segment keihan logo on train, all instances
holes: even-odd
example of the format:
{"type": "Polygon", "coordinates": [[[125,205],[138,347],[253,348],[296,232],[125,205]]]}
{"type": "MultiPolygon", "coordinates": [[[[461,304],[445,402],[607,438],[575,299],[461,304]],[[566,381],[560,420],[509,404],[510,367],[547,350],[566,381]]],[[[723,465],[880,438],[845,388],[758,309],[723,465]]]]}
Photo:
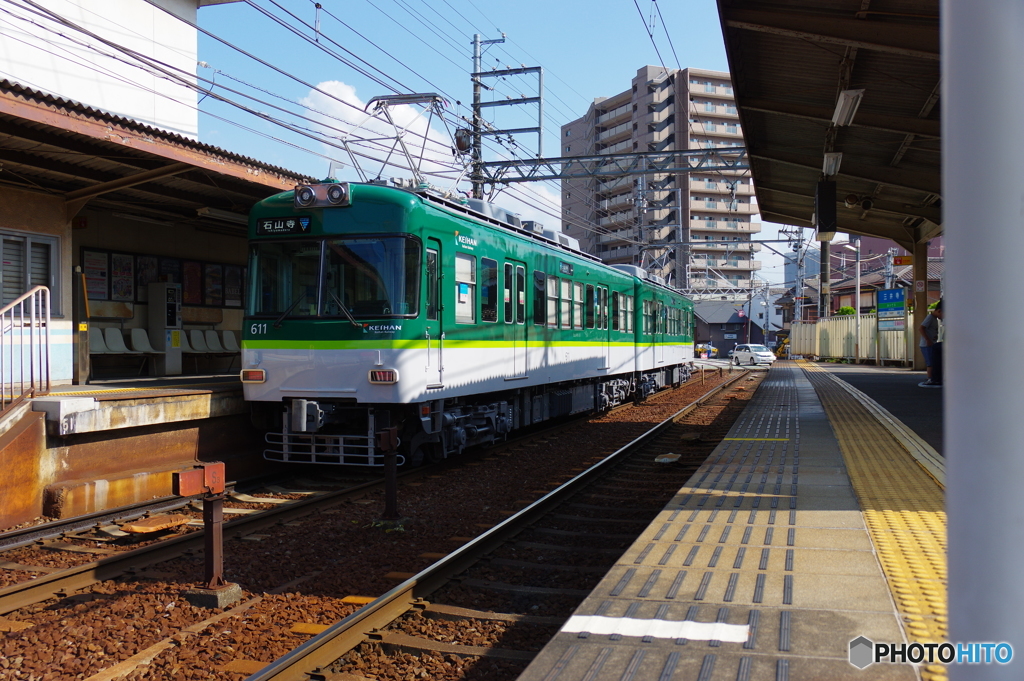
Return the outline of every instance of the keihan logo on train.
{"type": "Polygon", "coordinates": [[[393,333],[401,331],[402,327],[400,324],[363,324],[363,333],[393,333]]]}

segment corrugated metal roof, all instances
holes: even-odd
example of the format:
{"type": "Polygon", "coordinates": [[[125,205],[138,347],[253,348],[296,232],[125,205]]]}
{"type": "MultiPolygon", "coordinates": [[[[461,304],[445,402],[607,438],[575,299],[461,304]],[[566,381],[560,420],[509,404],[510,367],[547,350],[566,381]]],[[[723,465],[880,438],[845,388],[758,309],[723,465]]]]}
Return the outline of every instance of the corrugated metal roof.
{"type": "Polygon", "coordinates": [[[75,102],[44,93],[7,80],[0,80],[0,161],[4,171],[1,177],[5,185],[64,197],[69,203],[89,201],[92,207],[105,207],[157,218],[202,223],[195,209],[207,207],[244,215],[256,201],[310,179],[296,173],[75,102]]]}

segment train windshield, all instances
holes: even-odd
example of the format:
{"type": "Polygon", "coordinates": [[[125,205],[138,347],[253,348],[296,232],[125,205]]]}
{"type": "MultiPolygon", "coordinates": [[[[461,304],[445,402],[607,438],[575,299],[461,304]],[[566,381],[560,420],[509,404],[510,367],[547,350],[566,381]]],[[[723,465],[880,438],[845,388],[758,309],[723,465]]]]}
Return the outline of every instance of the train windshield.
{"type": "Polygon", "coordinates": [[[397,236],[329,239],[325,242],[325,255],[322,299],[325,316],[345,316],[340,306],[344,305],[349,314],[356,318],[402,317],[415,316],[418,309],[421,252],[419,243],[412,239],[397,236]]]}
{"type": "Polygon", "coordinates": [[[253,289],[250,301],[250,310],[253,315],[293,316],[315,316],[318,312],[317,287],[321,256],[321,246],[320,241],[268,242],[254,245],[251,260],[253,289]]]}

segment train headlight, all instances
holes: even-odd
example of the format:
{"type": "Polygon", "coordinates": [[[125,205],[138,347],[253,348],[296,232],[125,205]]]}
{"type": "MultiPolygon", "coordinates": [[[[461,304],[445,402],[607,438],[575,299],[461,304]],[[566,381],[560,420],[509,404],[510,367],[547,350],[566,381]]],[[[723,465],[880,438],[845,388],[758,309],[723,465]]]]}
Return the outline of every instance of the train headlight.
{"type": "Polygon", "coordinates": [[[329,202],[335,205],[343,205],[348,203],[348,184],[330,184],[327,189],[326,194],[329,202]]]}
{"type": "Polygon", "coordinates": [[[391,369],[386,370],[369,370],[369,382],[372,384],[393,384],[397,382],[398,378],[398,371],[391,369]]]}
{"type": "Polygon", "coordinates": [[[300,185],[296,187],[294,194],[294,204],[298,207],[308,207],[312,205],[316,202],[316,193],[312,187],[303,185],[300,185]]]}
{"type": "Polygon", "coordinates": [[[262,369],[250,369],[248,370],[242,370],[240,376],[241,382],[246,383],[264,383],[266,379],[266,372],[262,369]]]}

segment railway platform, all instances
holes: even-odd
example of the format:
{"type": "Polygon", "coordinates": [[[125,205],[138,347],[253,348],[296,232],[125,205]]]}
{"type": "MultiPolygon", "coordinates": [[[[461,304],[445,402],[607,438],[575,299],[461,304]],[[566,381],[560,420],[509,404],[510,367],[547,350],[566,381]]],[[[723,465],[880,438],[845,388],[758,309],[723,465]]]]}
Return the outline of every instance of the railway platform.
{"type": "Polygon", "coordinates": [[[173,494],[173,474],[204,461],[223,460],[232,479],[262,474],[264,461],[251,455],[262,444],[255,441],[237,374],[100,382],[84,385],[56,386],[49,394],[25,401],[6,417],[0,429],[0,449],[8,473],[0,479],[0,495],[6,500],[0,509],[0,527],[10,527],[42,517],[62,518],[104,510],[173,494]]]}
{"type": "MultiPolygon", "coordinates": [[[[944,461],[929,444],[880,404],[824,368],[808,362],[777,362],[727,437],[627,551],[520,677],[524,681],[772,680],[839,679],[946,679],[942,664],[875,663],[863,670],[850,662],[850,645],[860,637],[890,644],[941,643],[947,639],[944,461]]],[[[941,429],[941,407],[923,427],[941,429]]],[[[906,377],[890,373],[888,378],[906,382],[906,377]]]]}

